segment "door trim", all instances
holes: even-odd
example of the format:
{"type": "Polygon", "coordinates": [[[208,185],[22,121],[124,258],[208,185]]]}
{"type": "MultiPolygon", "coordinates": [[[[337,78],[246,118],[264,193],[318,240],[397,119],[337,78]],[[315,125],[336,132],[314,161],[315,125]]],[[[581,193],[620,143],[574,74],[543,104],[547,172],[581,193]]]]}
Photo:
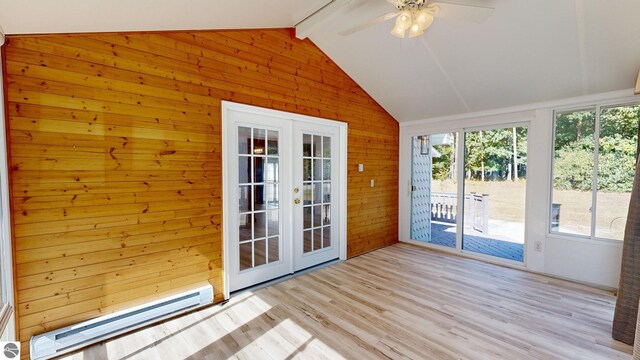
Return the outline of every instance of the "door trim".
{"type": "MultiPolygon", "coordinates": [[[[229,267],[230,263],[228,248],[231,240],[228,232],[229,226],[228,215],[231,205],[228,196],[233,185],[228,178],[230,163],[226,152],[229,146],[229,137],[234,135],[228,116],[229,111],[235,111],[272,117],[301,122],[335,127],[339,129],[339,144],[340,174],[338,178],[339,184],[339,195],[337,201],[339,224],[339,259],[343,261],[347,258],[347,146],[348,123],[281,111],[226,101],[221,101],[222,125],[222,149],[223,209],[222,213],[223,235],[222,249],[223,253],[223,276],[224,300],[230,299],[229,285],[230,279],[229,267]]],[[[290,252],[291,273],[293,273],[293,251],[290,252]]],[[[293,217],[287,220],[293,221],[293,217]]]]}

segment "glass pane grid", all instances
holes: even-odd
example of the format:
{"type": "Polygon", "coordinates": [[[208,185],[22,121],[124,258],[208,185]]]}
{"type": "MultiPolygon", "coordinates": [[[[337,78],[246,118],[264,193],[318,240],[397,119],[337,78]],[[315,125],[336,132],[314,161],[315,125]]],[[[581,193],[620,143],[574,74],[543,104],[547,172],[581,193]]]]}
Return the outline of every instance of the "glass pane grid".
{"type": "Polygon", "coordinates": [[[239,172],[239,231],[240,267],[241,271],[279,261],[280,256],[279,219],[279,180],[280,176],[278,131],[256,128],[238,127],[239,146],[238,150],[239,172]]]}
{"type": "Polygon", "coordinates": [[[331,246],[330,235],[330,209],[331,201],[330,197],[331,189],[331,137],[308,134],[303,134],[303,221],[303,253],[308,253],[326,248],[331,246]]]}

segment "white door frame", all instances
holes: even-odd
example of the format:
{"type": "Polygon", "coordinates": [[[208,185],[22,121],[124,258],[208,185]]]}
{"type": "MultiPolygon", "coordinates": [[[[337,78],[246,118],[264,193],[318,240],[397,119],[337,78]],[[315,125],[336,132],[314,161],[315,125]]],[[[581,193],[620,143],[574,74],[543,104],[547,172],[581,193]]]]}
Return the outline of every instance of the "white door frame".
{"type": "MultiPolygon", "coordinates": [[[[226,152],[229,147],[230,137],[235,135],[228,118],[229,111],[235,111],[290,120],[310,124],[327,125],[339,128],[339,178],[339,193],[336,200],[338,212],[336,216],[339,220],[339,260],[346,260],[347,254],[347,230],[346,226],[347,216],[347,131],[348,125],[342,122],[286,112],[226,101],[222,101],[222,159],[223,199],[223,276],[224,298],[229,300],[230,265],[229,252],[231,239],[228,231],[229,227],[229,218],[227,214],[234,210],[230,207],[236,205],[230,202],[227,194],[231,194],[231,189],[234,185],[228,177],[233,175],[229,173],[229,160],[226,152]]],[[[293,274],[293,258],[290,258],[291,272],[293,274]]],[[[293,224],[293,217],[289,221],[293,224]]],[[[293,251],[289,255],[293,257],[293,251]]]]}

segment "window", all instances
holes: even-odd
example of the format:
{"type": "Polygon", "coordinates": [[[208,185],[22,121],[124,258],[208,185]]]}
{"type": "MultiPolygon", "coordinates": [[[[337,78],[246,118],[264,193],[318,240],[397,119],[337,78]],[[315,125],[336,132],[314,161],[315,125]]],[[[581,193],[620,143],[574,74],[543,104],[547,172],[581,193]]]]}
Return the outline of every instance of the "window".
{"type": "Polygon", "coordinates": [[[551,233],[571,234],[593,238],[619,240],[623,239],[630,196],[635,174],[638,139],[638,122],[640,118],[640,105],[599,106],[564,112],[556,112],[554,124],[554,144],[552,194],[550,228],[551,233]]]}

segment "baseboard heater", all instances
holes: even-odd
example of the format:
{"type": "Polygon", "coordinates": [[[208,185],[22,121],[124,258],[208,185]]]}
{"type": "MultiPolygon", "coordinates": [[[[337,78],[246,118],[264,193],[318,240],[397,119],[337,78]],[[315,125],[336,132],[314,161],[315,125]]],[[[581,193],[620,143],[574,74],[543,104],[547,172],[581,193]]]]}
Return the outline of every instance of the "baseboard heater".
{"type": "Polygon", "coordinates": [[[115,313],[32,337],[30,343],[30,353],[32,359],[49,359],[116,336],[167,318],[213,303],[213,287],[210,285],[187,292],[155,301],[115,313]]]}

